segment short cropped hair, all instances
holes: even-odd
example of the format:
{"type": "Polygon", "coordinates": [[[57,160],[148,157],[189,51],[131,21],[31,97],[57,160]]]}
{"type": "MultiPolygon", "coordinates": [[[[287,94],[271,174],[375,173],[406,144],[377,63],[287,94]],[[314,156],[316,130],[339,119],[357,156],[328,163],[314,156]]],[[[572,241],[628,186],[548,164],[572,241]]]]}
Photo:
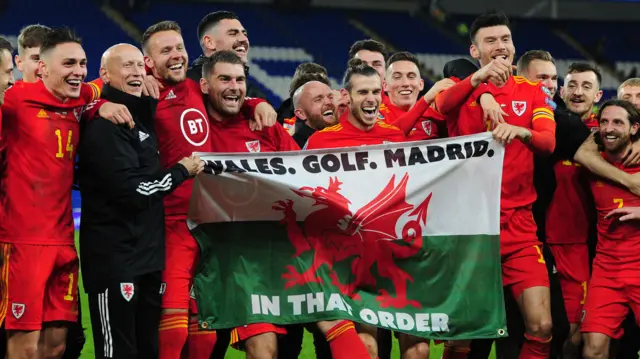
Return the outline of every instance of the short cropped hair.
{"type": "Polygon", "coordinates": [[[33,24],[22,28],[18,37],[18,53],[22,54],[26,49],[31,48],[41,47],[48,32],[52,28],[39,24],[33,24]]]}
{"type": "Polygon", "coordinates": [[[517,71],[519,75],[527,71],[529,66],[532,62],[537,60],[541,61],[550,62],[555,65],[555,60],[549,52],[544,50],[529,50],[523,54],[520,58],[517,63],[517,71]]]}
{"type": "Polygon", "coordinates": [[[45,54],[61,44],[70,43],[76,43],[81,45],[81,39],[76,35],[74,31],[66,27],[62,27],[60,28],[54,28],[48,31],[41,46],[40,52],[41,58],[45,54]]]}
{"type": "Polygon", "coordinates": [[[602,75],[600,69],[596,66],[592,64],[584,62],[578,62],[570,64],[567,74],[571,74],[589,72],[593,72],[596,76],[598,83],[598,87],[600,87],[602,82],[602,75]]]}
{"type": "Polygon", "coordinates": [[[389,68],[389,66],[395,62],[404,61],[412,62],[413,63],[419,68],[420,68],[420,64],[418,59],[414,54],[404,51],[406,52],[400,52],[396,53],[389,57],[389,58],[386,63],[387,64],[387,68],[389,68]]]}
{"type": "Polygon", "coordinates": [[[197,30],[197,34],[200,45],[203,46],[203,39],[204,35],[217,25],[220,21],[225,20],[239,20],[238,16],[234,12],[228,11],[217,11],[208,14],[202,18],[198,25],[197,30]]]}
{"type": "Polygon", "coordinates": [[[152,25],[146,29],[142,36],[142,40],[141,44],[143,51],[147,52],[147,47],[149,39],[155,34],[160,32],[169,31],[174,31],[182,35],[181,29],[178,23],[174,21],[165,20],[152,25]]]}
{"type": "Polygon", "coordinates": [[[202,69],[202,78],[208,79],[211,74],[214,70],[216,64],[221,63],[226,63],[236,65],[241,65],[246,76],[246,69],[242,60],[234,51],[230,50],[220,50],[211,55],[212,56],[207,57],[203,64],[202,69]]]}
{"type": "Polygon", "coordinates": [[[507,16],[502,12],[491,11],[483,14],[479,16],[475,19],[471,25],[469,33],[470,39],[472,43],[475,43],[475,37],[477,33],[480,29],[489,27],[498,26],[506,26],[510,29],[510,22],[507,16]]]}
{"type": "Polygon", "coordinates": [[[353,59],[359,51],[364,50],[368,50],[368,51],[381,53],[386,61],[388,57],[388,54],[385,45],[378,41],[371,39],[361,40],[355,42],[351,47],[349,51],[349,59],[353,59]]]}

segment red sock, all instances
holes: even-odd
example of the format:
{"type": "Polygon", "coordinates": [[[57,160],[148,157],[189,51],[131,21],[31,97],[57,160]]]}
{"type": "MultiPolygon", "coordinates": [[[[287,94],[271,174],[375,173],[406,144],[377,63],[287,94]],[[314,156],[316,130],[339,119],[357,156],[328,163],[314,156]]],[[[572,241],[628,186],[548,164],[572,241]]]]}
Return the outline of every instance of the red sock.
{"type": "Polygon", "coordinates": [[[209,359],[215,345],[217,339],[217,335],[216,331],[199,330],[199,327],[197,318],[192,318],[189,325],[188,348],[188,359],[209,359]]]}
{"type": "Polygon", "coordinates": [[[326,334],[326,339],[329,344],[333,359],[369,359],[370,357],[368,352],[364,344],[356,332],[353,322],[349,321],[342,321],[329,330],[326,334]]]}
{"type": "Polygon", "coordinates": [[[548,359],[550,355],[550,351],[551,337],[547,338],[539,338],[526,334],[525,335],[525,340],[520,352],[519,359],[548,359]]]}
{"type": "Polygon", "coordinates": [[[183,348],[187,340],[188,332],[188,313],[177,313],[175,314],[162,314],[159,327],[159,359],[179,359],[183,348]]]}
{"type": "Polygon", "coordinates": [[[442,359],[467,359],[468,353],[470,352],[470,348],[468,347],[457,347],[453,345],[451,345],[445,344],[444,350],[443,354],[442,359]]]}

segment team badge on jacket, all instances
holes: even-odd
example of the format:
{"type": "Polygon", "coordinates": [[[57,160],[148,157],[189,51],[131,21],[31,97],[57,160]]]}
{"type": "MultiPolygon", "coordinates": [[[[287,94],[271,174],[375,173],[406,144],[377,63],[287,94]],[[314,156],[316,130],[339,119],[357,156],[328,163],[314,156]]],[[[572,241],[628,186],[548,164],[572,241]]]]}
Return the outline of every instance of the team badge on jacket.
{"type": "Polygon", "coordinates": [[[527,103],[524,101],[512,101],[512,109],[514,113],[518,116],[522,116],[525,112],[527,107],[527,103]]]}
{"type": "Polygon", "coordinates": [[[12,303],[12,313],[16,319],[20,319],[23,315],[26,309],[26,308],[25,304],[17,303],[12,303]]]}
{"type": "Polygon", "coordinates": [[[121,293],[124,299],[128,302],[130,302],[130,301],[134,295],[134,287],[133,283],[120,283],[121,293]]]}
{"type": "Polygon", "coordinates": [[[249,141],[245,143],[247,148],[249,152],[253,153],[257,153],[261,151],[260,141],[259,140],[255,140],[253,141],[249,141]]]}
{"type": "Polygon", "coordinates": [[[421,122],[422,126],[422,127],[425,133],[429,136],[433,135],[432,134],[432,124],[431,120],[426,120],[421,122]]]}

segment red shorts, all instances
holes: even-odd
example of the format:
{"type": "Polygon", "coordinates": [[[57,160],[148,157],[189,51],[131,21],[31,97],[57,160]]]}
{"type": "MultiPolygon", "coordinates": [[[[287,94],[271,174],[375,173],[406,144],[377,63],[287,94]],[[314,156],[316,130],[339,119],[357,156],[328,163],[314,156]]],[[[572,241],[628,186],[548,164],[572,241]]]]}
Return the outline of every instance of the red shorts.
{"type": "Polygon", "coordinates": [[[234,328],[231,332],[231,338],[230,345],[234,348],[238,350],[244,350],[244,342],[248,339],[254,336],[258,335],[272,332],[278,335],[284,335],[287,333],[285,328],[273,324],[265,323],[256,323],[234,328]]]}
{"type": "Polygon", "coordinates": [[[78,315],[77,283],[79,270],[79,262],[75,247],[67,245],[37,245],[2,243],[0,246],[2,254],[2,265],[1,269],[3,293],[0,306],[0,321],[6,319],[4,327],[8,330],[35,331],[42,330],[42,323],[59,321],[76,322],[78,315]]]}
{"type": "Polygon", "coordinates": [[[589,255],[588,247],[586,243],[573,243],[569,244],[548,244],[555,260],[555,266],[562,292],[569,323],[574,324],[579,324],[581,320],[582,307],[585,302],[587,293],[587,287],[590,276],[589,255]]]}
{"type": "Polygon", "coordinates": [[[542,254],[541,243],[538,241],[536,232],[537,228],[531,211],[527,209],[516,209],[506,223],[501,223],[501,230],[500,234],[502,263],[503,285],[510,288],[514,297],[518,299],[525,289],[538,286],[549,287],[549,278],[545,260],[542,254]]]}
{"type": "Polygon", "coordinates": [[[166,262],[165,269],[162,274],[162,280],[164,284],[164,293],[162,297],[162,308],[169,309],[190,309],[190,297],[193,281],[195,266],[199,253],[199,248],[196,241],[191,234],[187,226],[186,220],[179,220],[171,221],[167,220],[165,224],[166,232],[166,262]]]}
{"type": "Polygon", "coordinates": [[[592,332],[604,334],[614,339],[620,339],[624,333],[622,326],[623,322],[627,316],[630,307],[635,316],[636,323],[640,323],[640,278],[615,278],[617,279],[603,278],[595,272],[590,280],[587,297],[582,316],[581,333],[588,333],[592,332]]]}

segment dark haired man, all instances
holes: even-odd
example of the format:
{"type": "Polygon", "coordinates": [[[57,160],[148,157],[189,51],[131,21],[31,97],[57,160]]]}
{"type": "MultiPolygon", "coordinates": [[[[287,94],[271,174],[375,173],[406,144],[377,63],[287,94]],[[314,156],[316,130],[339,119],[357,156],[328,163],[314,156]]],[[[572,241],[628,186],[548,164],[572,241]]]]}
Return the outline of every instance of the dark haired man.
{"type": "MultiPolygon", "coordinates": [[[[194,61],[188,71],[187,76],[195,81],[199,81],[201,77],[203,63],[207,57],[220,50],[232,50],[241,57],[246,67],[247,64],[250,44],[247,31],[243,26],[236,14],[230,11],[222,10],[210,13],[203,17],[198,25],[197,32],[198,39],[202,49],[203,54],[194,61]]],[[[259,88],[248,83],[248,97],[262,98],[266,97],[259,88]]]]}
{"type": "MultiPolygon", "coordinates": [[[[470,53],[483,67],[474,74],[443,93],[437,100],[438,110],[447,116],[455,135],[467,135],[493,129],[494,138],[506,145],[502,185],[501,214],[501,251],[503,263],[503,282],[516,300],[526,324],[525,342],[520,353],[520,358],[537,359],[548,358],[552,329],[549,299],[549,281],[546,267],[531,211],[531,207],[536,197],[533,181],[533,153],[550,154],[555,146],[555,125],[553,111],[553,102],[541,85],[533,83],[522,77],[511,76],[515,47],[513,43],[508,19],[503,13],[489,13],[479,16],[473,23],[470,30],[470,53]],[[485,124],[482,108],[471,105],[485,92],[491,93],[497,102],[503,104],[507,122],[498,124],[494,129],[490,121],[485,124]]],[[[464,352],[448,346],[445,350],[445,358],[465,356],[464,352]]]]}
{"type": "Polygon", "coordinates": [[[602,76],[598,68],[588,63],[572,63],[569,68],[565,77],[565,83],[561,90],[561,96],[571,111],[581,116],[584,121],[591,121],[595,122],[595,115],[593,111],[596,105],[602,97],[603,91],[601,90],[602,76]]]}
{"type": "MultiPolygon", "coordinates": [[[[43,79],[34,83],[21,82],[5,92],[5,101],[2,108],[4,162],[0,190],[0,240],[4,257],[3,268],[9,275],[3,278],[4,288],[9,288],[3,306],[8,312],[5,323],[8,334],[7,358],[60,358],[64,352],[67,332],[66,323],[77,321],[77,295],[78,261],[74,243],[74,228],[71,210],[71,200],[75,155],[80,129],[79,121],[86,105],[95,100],[98,95],[95,87],[82,83],[86,76],[86,57],[78,37],[70,30],[62,28],[48,31],[40,50],[39,72],[43,79]]],[[[96,107],[101,116],[123,106],[110,103],[96,107]]]]}
{"type": "Polygon", "coordinates": [[[409,140],[414,141],[430,139],[446,136],[446,130],[442,115],[430,107],[435,101],[436,95],[453,85],[454,81],[447,79],[439,81],[419,100],[419,95],[424,87],[424,82],[421,77],[417,58],[409,52],[400,52],[393,55],[388,59],[384,87],[389,97],[389,101],[380,105],[380,113],[386,123],[395,125],[403,131],[409,140]]]}
{"type": "MultiPolygon", "coordinates": [[[[581,331],[584,336],[583,356],[588,359],[608,358],[611,339],[619,339],[623,333],[622,324],[629,310],[633,311],[636,321],[640,323],[640,277],[637,270],[640,265],[640,235],[640,221],[625,221],[618,217],[616,209],[640,206],[640,198],[621,186],[593,175],[590,182],[598,214],[598,245],[593,265],[593,270],[582,315],[581,331]]],[[[597,116],[599,127],[597,137],[604,152],[602,156],[613,165],[626,172],[637,174],[639,167],[627,167],[623,165],[624,156],[638,137],[638,131],[640,127],[640,115],[630,102],[622,100],[610,100],[603,104],[597,116]]]]}
{"type": "Polygon", "coordinates": [[[384,89],[384,86],[386,63],[388,57],[388,53],[385,45],[373,39],[357,40],[351,47],[348,54],[350,60],[355,59],[359,59],[369,66],[375,69],[378,73],[383,82],[382,103],[387,104],[389,99],[384,89]]]}
{"type": "MultiPolygon", "coordinates": [[[[273,152],[299,150],[299,148],[288,133],[279,124],[259,131],[250,131],[247,114],[239,111],[245,98],[246,84],[246,73],[241,59],[232,51],[218,51],[203,64],[203,77],[200,83],[202,92],[208,94],[207,110],[214,131],[212,131],[214,151],[219,152],[273,152]]],[[[276,335],[285,333],[284,328],[268,323],[254,323],[235,328],[232,333],[232,345],[247,350],[247,358],[254,359],[260,358],[275,359],[277,351],[276,335]]],[[[353,328],[353,323],[348,321],[323,321],[316,324],[328,341],[334,359],[368,358],[367,352],[353,328]]],[[[203,258],[211,257],[204,253],[203,258]]]]}
{"type": "MultiPolygon", "coordinates": [[[[194,152],[211,152],[211,127],[208,120],[199,84],[185,76],[188,57],[179,25],[171,21],[163,21],[149,27],[143,35],[142,48],[145,55],[145,63],[157,80],[163,85],[154,124],[158,138],[161,162],[164,168],[168,168],[184,157],[188,157],[194,152]]],[[[193,333],[197,332],[197,318],[193,316],[189,327],[189,309],[195,312],[195,303],[191,303],[190,289],[195,262],[198,255],[198,247],[187,227],[186,218],[193,181],[188,180],[165,198],[166,228],[166,265],[163,275],[164,288],[163,301],[163,314],[160,325],[160,359],[178,359],[188,337],[189,354],[190,358],[207,358],[216,340],[215,332],[206,332],[189,336],[189,331],[193,333]]],[[[253,113],[255,108],[265,100],[251,99],[244,102],[244,110],[253,113]]]]}

